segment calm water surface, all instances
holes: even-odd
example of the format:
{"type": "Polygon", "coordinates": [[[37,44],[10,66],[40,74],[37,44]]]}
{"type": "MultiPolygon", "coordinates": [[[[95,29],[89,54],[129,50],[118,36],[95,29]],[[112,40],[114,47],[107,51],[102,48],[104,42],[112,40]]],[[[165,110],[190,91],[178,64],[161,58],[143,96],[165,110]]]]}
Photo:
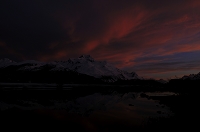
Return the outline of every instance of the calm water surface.
{"type": "MultiPolygon", "coordinates": [[[[50,119],[53,121],[63,122],[61,123],[67,126],[69,124],[74,125],[81,126],[83,130],[95,131],[98,130],[104,131],[108,130],[112,130],[115,128],[134,128],[144,126],[148,123],[149,118],[156,118],[163,117],[170,118],[173,114],[168,107],[159,103],[159,101],[150,99],[145,97],[141,96],[141,92],[131,92],[121,93],[114,91],[108,94],[97,92],[86,95],[68,99],[67,97],[62,99],[54,99],[56,98],[45,99],[45,94],[43,100],[36,98],[25,99],[17,98],[9,101],[5,100],[0,100],[0,107],[1,113],[5,113],[8,111],[15,112],[16,110],[21,111],[22,117],[24,112],[31,111],[30,114],[34,113],[36,115],[40,115],[37,117],[42,117],[50,119]]],[[[146,95],[153,96],[169,96],[175,94],[170,92],[147,92],[146,95]]],[[[27,120],[30,119],[31,121],[31,118],[26,118],[27,120]]],[[[29,115],[26,114],[26,116],[31,116],[29,115]]]]}

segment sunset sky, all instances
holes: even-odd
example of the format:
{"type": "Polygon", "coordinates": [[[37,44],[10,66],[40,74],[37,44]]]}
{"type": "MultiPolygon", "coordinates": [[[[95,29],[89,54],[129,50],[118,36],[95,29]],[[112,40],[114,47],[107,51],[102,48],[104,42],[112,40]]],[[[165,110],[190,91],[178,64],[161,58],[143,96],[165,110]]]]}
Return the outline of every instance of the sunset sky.
{"type": "Polygon", "coordinates": [[[0,59],[7,58],[17,61],[30,60],[46,61],[63,60],[67,60],[70,58],[76,58],[84,54],[90,55],[96,60],[105,60],[119,68],[130,72],[135,71],[139,76],[151,78],[159,78],[168,79],[190,74],[195,74],[200,72],[200,0],[2,0],[0,3],[0,59]]]}

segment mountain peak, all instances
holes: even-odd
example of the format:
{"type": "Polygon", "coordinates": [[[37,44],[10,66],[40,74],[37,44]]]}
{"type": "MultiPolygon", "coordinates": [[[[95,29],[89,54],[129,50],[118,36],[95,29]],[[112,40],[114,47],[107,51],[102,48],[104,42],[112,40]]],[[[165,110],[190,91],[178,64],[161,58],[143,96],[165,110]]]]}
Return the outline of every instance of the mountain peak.
{"type": "Polygon", "coordinates": [[[89,55],[82,55],[78,58],[83,59],[85,59],[90,61],[93,62],[94,62],[94,59],[89,55]]]}

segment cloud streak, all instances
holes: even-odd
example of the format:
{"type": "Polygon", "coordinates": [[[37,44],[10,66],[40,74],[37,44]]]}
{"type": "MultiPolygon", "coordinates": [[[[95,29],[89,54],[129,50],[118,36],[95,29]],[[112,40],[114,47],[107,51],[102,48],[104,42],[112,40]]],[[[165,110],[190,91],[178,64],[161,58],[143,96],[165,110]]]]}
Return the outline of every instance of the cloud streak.
{"type": "Polygon", "coordinates": [[[181,70],[183,75],[185,71],[198,69],[199,60],[191,61],[200,50],[200,2],[197,0],[175,0],[177,1],[167,0],[162,1],[158,0],[151,1],[149,0],[119,0],[115,1],[111,0],[98,0],[94,1],[90,0],[81,1],[81,0],[74,1],[70,0],[68,1],[60,0],[56,2],[44,0],[45,1],[17,1],[12,0],[8,1],[4,1],[0,3],[0,14],[1,18],[0,25],[0,58],[8,57],[15,60],[34,59],[42,61],[65,60],[71,57],[77,57],[83,54],[89,54],[98,60],[106,60],[118,67],[124,69],[137,72],[142,76],[149,72],[149,76],[161,73],[160,77],[164,77],[163,73],[173,71],[174,75],[177,68],[181,70]],[[190,58],[186,60],[181,56],[190,54],[190,58]],[[173,58],[178,58],[175,62],[173,58]]]}

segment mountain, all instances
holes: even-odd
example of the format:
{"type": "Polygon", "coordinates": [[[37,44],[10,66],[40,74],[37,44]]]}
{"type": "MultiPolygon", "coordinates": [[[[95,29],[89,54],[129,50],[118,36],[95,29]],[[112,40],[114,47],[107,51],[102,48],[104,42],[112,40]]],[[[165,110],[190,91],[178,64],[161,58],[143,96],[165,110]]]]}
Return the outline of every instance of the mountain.
{"type": "Polygon", "coordinates": [[[126,71],[121,70],[108,63],[105,61],[96,61],[89,55],[83,55],[78,58],[70,58],[69,60],[65,61],[42,62],[41,62],[33,60],[29,60],[21,62],[16,62],[8,59],[4,59],[0,60],[0,72],[5,74],[3,75],[7,76],[10,75],[10,76],[6,78],[13,78],[14,75],[15,77],[24,75],[27,78],[31,78],[28,80],[33,80],[34,76],[36,77],[40,77],[40,80],[42,80],[41,76],[43,76],[45,80],[51,77],[50,81],[53,78],[58,80],[59,79],[54,76],[59,76],[60,80],[68,80],[73,81],[73,79],[72,78],[76,79],[77,78],[84,80],[87,78],[91,78],[87,80],[89,81],[92,77],[93,82],[96,78],[96,80],[100,80],[104,82],[114,82],[118,80],[127,80],[138,79],[142,79],[144,78],[138,76],[135,72],[130,73],[126,71]],[[65,78],[61,78],[59,75],[61,75],[65,78]],[[68,76],[74,76],[71,78],[68,76]]]}
{"type": "Polygon", "coordinates": [[[7,67],[7,66],[16,64],[16,62],[11,60],[7,58],[3,58],[5,59],[1,59],[0,62],[0,68],[7,67]]]}
{"type": "Polygon", "coordinates": [[[186,75],[181,78],[183,80],[200,80],[200,72],[196,74],[194,74],[186,75]]]}
{"type": "Polygon", "coordinates": [[[105,61],[96,61],[89,55],[83,55],[78,58],[72,59],[70,59],[66,62],[59,62],[57,63],[69,69],[77,72],[80,73],[92,76],[96,78],[100,78],[104,80],[111,81],[115,81],[119,79],[125,80],[136,79],[141,79],[135,72],[129,73],[125,71],[119,69],[110,64],[105,61]]]}
{"type": "Polygon", "coordinates": [[[172,90],[177,92],[190,93],[194,93],[197,89],[200,84],[200,72],[196,74],[184,75],[183,77],[169,80],[168,85],[171,91],[172,90]]]}

